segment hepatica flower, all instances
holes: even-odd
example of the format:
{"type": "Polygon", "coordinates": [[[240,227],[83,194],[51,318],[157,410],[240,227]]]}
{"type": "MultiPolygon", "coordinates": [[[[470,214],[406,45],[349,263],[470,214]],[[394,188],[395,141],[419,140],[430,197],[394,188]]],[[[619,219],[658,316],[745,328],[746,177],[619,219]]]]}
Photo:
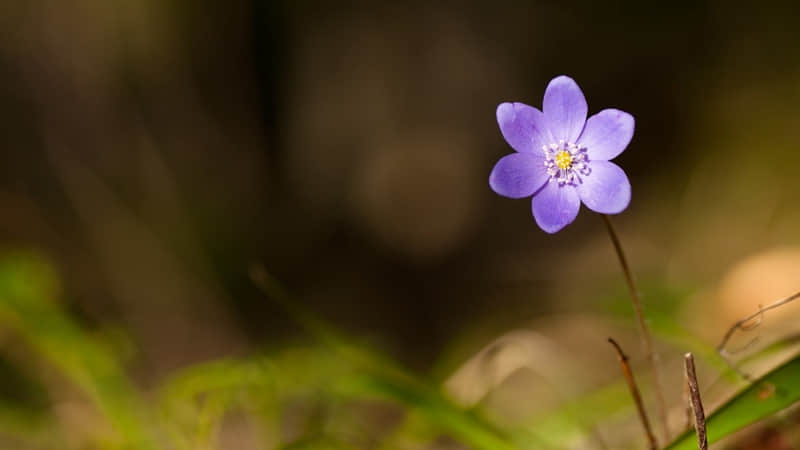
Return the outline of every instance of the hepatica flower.
{"type": "Polygon", "coordinates": [[[550,81],[545,91],[542,111],[522,103],[501,103],[497,109],[497,118],[500,129],[506,141],[516,152],[501,158],[493,168],[489,181],[491,188],[500,195],[511,198],[532,197],[532,211],[536,222],[545,232],[555,233],[574,221],[582,203],[589,209],[602,214],[616,214],[622,212],[630,202],[631,188],[628,178],[622,169],[610,161],[624,151],[633,136],[634,120],[630,114],[614,109],[605,109],[587,119],[588,106],[582,92],[574,80],[566,76],[559,76],[550,81]]]}

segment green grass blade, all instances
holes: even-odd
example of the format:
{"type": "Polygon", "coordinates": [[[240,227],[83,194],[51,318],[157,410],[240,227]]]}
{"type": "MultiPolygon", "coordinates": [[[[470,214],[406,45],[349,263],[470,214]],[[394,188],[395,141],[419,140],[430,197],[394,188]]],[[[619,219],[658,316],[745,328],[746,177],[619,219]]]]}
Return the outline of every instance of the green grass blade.
{"type": "MultiPolygon", "coordinates": [[[[707,417],[708,440],[710,444],[715,442],[745,427],[765,418],[790,406],[800,400],[800,355],[766,374],[747,388],[736,395],[707,417]]],[[[683,434],[664,450],[697,450],[697,441],[692,429],[683,434]]]]}

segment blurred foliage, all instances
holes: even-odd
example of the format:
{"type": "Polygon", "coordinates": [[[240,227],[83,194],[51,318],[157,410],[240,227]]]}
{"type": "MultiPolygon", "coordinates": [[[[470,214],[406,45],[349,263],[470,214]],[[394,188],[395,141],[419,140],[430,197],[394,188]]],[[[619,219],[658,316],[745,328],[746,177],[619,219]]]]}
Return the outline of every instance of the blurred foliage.
{"type": "Polygon", "coordinates": [[[352,345],[309,316],[297,316],[319,340],[318,347],[290,348],[268,357],[217,360],[183,369],[172,375],[150,396],[137,391],[127,377],[115,353],[82,330],[58,304],[57,278],[46,260],[34,254],[12,253],[4,256],[0,262],[0,323],[7,330],[19,335],[37,358],[24,358],[24,364],[46,364],[56,371],[60,380],[43,377],[42,383],[52,383],[54,391],[60,381],[67,381],[78,390],[82,407],[95,409],[99,423],[93,421],[80,430],[53,411],[43,412],[37,421],[25,409],[0,411],[0,435],[13,435],[32,448],[63,448],[66,443],[112,449],[176,448],[187,449],[217,448],[222,426],[235,410],[243,414],[261,440],[279,448],[355,448],[368,433],[349,428],[359,424],[343,420],[338,408],[360,400],[385,401],[406,409],[410,417],[403,420],[403,440],[415,433],[426,439],[445,432],[479,449],[513,449],[510,439],[476,415],[456,407],[431,383],[418,379],[389,360],[352,345]],[[282,439],[284,418],[293,400],[302,400],[321,410],[321,416],[311,419],[286,442],[282,439]],[[416,415],[423,420],[412,424],[416,415]],[[65,443],[63,435],[72,436],[65,443]]]}
{"type": "MultiPolygon", "coordinates": [[[[262,270],[253,271],[255,281],[273,301],[285,307],[315,341],[314,345],[292,346],[267,354],[238,358],[226,358],[193,365],[173,372],[149,392],[142,391],[129,378],[117,351],[80,326],[61,306],[58,276],[45,257],[31,252],[7,252],[0,259],[0,327],[4,333],[2,380],[20,387],[20,392],[4,392],[0,418],[0,443],[12,443],[18,449],[92,448],[115,449],[194,449],[249,448],[299,449],[420,448],[447,437],[476,450],[501,450],[569,447],[591,435],[598,424],[634,413],[624,385],[619,380],[579,396],[517,427],[502,426],[489,419],[479,407],[466,409],[455,404],[440,387],[441,382],[417,376],[395,362],[338,332],[290,299],[278,283],[262,270]]],[[[761,378],[708,417],[712,442],[787,407],[800,399],[796,381],[800,373],[800,358],[795,358],[761,378]]],[[[692,435],[686,434],[669,449],[692,448],[692,435]]],[[[673,343],[704,350],[700,344],[684,339],[673,343]]],[[[669,341],[669,326],[656,327],[669,341]]],[[[763,353],[776,351],[771,345],[763,353]]]]}
{"type": "MultiPolygon", "coordinates": [[[[155,448],[152,434],[143,417],[143,406],[111,349],[87,334],[66,315],[59,304],[59,281],[54,270],[45,259],[33,253],[8,253],[0,261],[0,321],[7,330],[17,334],[31,352],[35,353],[48,367],[38,367],[30,369],[43,374],[49,369],[54,369],[77,388],[97,409],[108,422],[112,432],[108,428],[94,424],[84,424],[92,429],[91,443],[101,448],[155,448]]],[[[73,434],[76,430],[70,427],[66,432],[73,434]]]]}

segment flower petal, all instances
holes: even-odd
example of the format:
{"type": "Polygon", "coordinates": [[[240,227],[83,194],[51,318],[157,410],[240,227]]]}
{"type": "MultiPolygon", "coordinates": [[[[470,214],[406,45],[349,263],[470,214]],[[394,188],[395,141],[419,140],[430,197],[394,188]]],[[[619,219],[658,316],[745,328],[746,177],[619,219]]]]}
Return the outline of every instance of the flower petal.
{"type": "Polygon", "coordinates": [[[544,164],[544,154],[540,153],[512,153],[500,159],[494,167],[490,175],[489,184],[495,192],[503,196],[513,198],[522,198],[532,196],[548,179],[544,164]]]}
{"type": "Polygon", "coordinates": [[[600,160],[607,161],[614,158],[623,152],[633,137],[635,122],[633,116],[623,111],[615,109],[606,109],[590,117],[587,121],[584,129],[578,141],[578,145],[586,148],[590,160],[600,160]]]}
{"type": "Polygon", "coordinates": [[[517,151],[530,153],[541,152],[542,146],[550,143],[549,134],[547,130],[547,123],[542,112],[535,108],[525,104],[518,103],[503,103],[498,106],[496,113],[498,124],[505,139],[512,148],[517,151]]]}
{"type": "Polygon", "coordinates": [[[583,182],[577,186],[577,191],[584,204],[590,209],[596,212],[606,214],[617,214],[626,209],[631,199],[631,185],[624,171],[614,163],[607,161],[592,161],[588,164],[592,172],[583,178],[583,182]]]}
{"type": "Polygon", "coordinates": [[[555,233],[574,221],[578,214],[580,207],[580,198],[575,188],[570,185],[559,186],[557,182],[551,181],[544,186],[532,199],[532,211],[537,224],[547,233],[555,233]]]}
{"type": "Polygon", "coordinates": [[[574,80],[564,75],[552,79],[546,89],[543,104],[543,111],[549,125],[549,129],[553,137],[557,140],[563,140],[574,143],[580,135],[586,122],[588,107],[582,92],[574,80]]]}

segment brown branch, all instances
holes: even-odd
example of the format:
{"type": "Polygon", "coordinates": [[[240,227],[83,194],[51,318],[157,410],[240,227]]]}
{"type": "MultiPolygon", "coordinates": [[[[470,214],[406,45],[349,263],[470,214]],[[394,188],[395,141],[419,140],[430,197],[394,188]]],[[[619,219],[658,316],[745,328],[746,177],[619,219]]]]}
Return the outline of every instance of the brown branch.
{"type": "Polygon", "coordinates": [[[619,238],[608,216],[604,214],[601,214],[611,239],[623,271],[632,301],[640,332],[642,343],[647,355],[654,387],[657,399],[660,420],[663,430],[665,440],[669,440],[669,428],[667,412],[663,386],[661,382],[658,359],[658,355],[655,350],[652,341],[650,330],[645,319],[638,291],[619,238]]]}
{"type": "Polygon", "coordinates": [[[785,298],[779,300],[767,306],[759,305],[758,311],[736,322],[728,329],[720,343],[716,349],[721,358],[726,362],[731,369],[746,381],[752,381],[752,377],[742,371],[730,360],[730,356],[735,353],[745,350],[750,347],[757,341],[758,337],[752,339],[741,348],[732,351],[727,349],[728,343],[737,330],[748,331],[758,327],[762,323],[765,312],[782,306],[800,298],[800,291],[785,298]]]}
{"type": "Polygon", "coordinates": [[[691,403],[691,407],[694,414],[694,418],[695,428],[698,439],[698,445],[700,450],[707,450],[708,446],[706,428],[706,420],[701,399],[696,375],[694,359],[692,353],[686,353],[684,358],[686,379],[689,388],[691,403]]]}
{"type": "Polygon", "coordinates": [[[648,448],[651,450],[658,450],[658,445],[654,435],[638,388],[634,379],[632,371],[628,362],[628,358],[623,352],[620,346],[614,339],[609,337],[608,340],[616,350],[621,369],[635,403],[639,417],[644,429],[648,442],[648,448]]]}
{"type": "Polygon", "coordinates": [[[765,307],[759,306],[758,311],[736,322],[728,329],[719,345],[717,347],[717,351],[724,359],[728,353],[726,350],[727,345],[734,333],[738,330],[746,331],[757,327],[763,319],[763,314],[766,312],[784,305],[800,298],[800,291],[787,297],[777,301],[765,307]],[[758,319],[756,323],[750,324],[754,319],[758,319]]]}

